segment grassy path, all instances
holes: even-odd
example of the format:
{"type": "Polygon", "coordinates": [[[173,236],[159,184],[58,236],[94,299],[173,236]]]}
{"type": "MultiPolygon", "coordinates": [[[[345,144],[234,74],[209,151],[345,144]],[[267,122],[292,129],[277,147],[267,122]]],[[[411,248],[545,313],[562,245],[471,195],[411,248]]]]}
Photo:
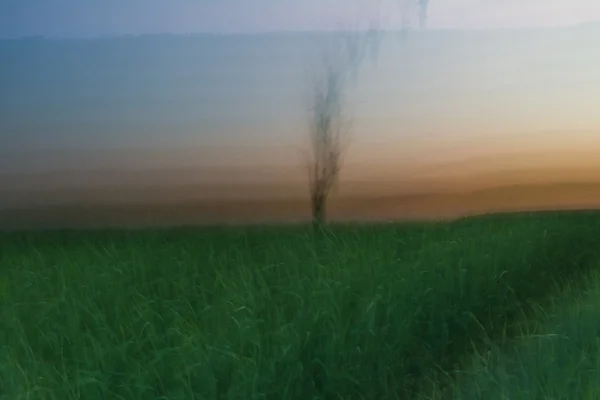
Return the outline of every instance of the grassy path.
{"type": "Polygon", "coordinates": [[[562,292],[549,299],[543,308],[538,307],[530,318],[522,321],[518,327],[520,334],[493,345],[486,352],[474,351],[464,364],[464,368],[456,372],[449,391],[435,382],[433,390],[424,391],[419,398],[426,399],[446,398],[445,393],[452,393],[452,397],[458,400],[477,399],[552,399],[556,400],[581,399],[600,399],[600,271],[594,271],[582,282],[567,285],[562,292]]]}

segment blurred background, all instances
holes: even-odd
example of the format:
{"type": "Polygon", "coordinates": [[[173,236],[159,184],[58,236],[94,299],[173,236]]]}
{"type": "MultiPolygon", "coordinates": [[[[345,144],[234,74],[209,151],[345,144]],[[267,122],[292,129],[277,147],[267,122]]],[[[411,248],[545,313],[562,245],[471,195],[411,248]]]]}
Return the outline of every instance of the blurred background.
{"type": "Polygon", "coordinates": [[[273,219],[299,220],[310,216],[305,158],[308,136],[310,79],[325,45],[335,43],[349,31],[362,29],[375,19],[383,32],[376,54],[365,59],[345,98],[344,112],[352,121],[339,184],[332,200],[332,219],[436,218],[507,209],[587,208],[600,206],[600,113],[596,112],[600,99],[600,3],[586,0],[556,1],[429,0],[426,30],[405,15],[416,12],[399,1],[375,3],[342,0],[291,2],[268,0],[207,2],[177,1],[29,1],[8,0],[0,5],[0,225],[53,225],[103,223],[178,223],[263,221],[273,219]]]}

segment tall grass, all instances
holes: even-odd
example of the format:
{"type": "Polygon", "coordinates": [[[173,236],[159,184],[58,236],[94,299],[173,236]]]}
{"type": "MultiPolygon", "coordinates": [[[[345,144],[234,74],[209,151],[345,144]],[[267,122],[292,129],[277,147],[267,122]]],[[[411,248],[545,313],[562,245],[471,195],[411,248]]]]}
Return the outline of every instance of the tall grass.
{"type": "Polygon", "coordinates": [[[364,399],[405,399],[419,388],[423,378],[452,367],[472,347],[515,334],[513,321],[529,314],[530,304],[560,290],[563,283],[574,281],[597,262],[595,250],[600,242],[600,215],[591,213],[539,214],[468,219],[446,224],[335,226],[316,236],[306,227],[218,228],[192,230],[22,233],[0,235],[0,395],[2,399],[364,399]]]}
{"type": "MultiPolygon", "coordinates": [[[[494,345],[486,351],[477,350],[472,352],[464,368],[456,372],[451,387],[444,388],[457,400],[476,399],[553,399],[557,400],[582,399],[600,399],[600,271],[593,271],[585,281],[567,285],[565,289],[547,302],[544,307],[537,308],[532,316],[519,324],[520,333],[513,338],[494,345]]],[[[438,385],[432,390],[421,394],[420,399],[444,398],[444,389],[438,385]]]]}

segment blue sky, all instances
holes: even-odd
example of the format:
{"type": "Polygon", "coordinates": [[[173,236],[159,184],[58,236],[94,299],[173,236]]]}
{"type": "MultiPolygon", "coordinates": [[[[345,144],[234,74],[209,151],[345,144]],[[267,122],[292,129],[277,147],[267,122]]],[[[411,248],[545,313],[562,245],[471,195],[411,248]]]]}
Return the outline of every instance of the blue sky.
{"type": "MultiPolygon", "coordinates": [[[[308,34],[306,46],[276,38],[239,37],[208,47],[204,38],[149,41],[78,42],[0,43],[0,134],[0,151],[15,152],[0,156],[0,171],[42,171],[67,169],[140,168],[235,167],[232,176],[239,180],[305,178],[300,149],[306,136],[305,96],[306,68],[312,67],[313,41],[308,34]],[[277,165],[272,176],[260,170],[262,165],[277,165]],[[261,40],[274,41],[269,48],[261,40]]],[[[600,80],[599,29],[537,32],[490,35],[453,35],[433,34],[426,46],[412,46],[410,41],[384,41],[377,65],[365,70],[347,112],[354,121],[351,146],[344,168],[344,176],[367,181],[402,178],[408,164],[412,176],[418,176],[417,166],[466,160],[476,156],[469,168],[503,168],[507,165],[539,169],[545,166],[598,170],[597,155],[582,154],[598,148],[600,117],[597,108],[600,80]],[[539,151],[535,158],[525,151],[539,151]]],[[[245,32],[330,29],[369,14],[368,0],[0,0],[0,38],[39,35],[54,37],[91,37],[126,34],[213,32],[245,32]]],[[[573,25],[600,19],[600,0],[431,0],[429,27],[437,28],[473,29],[573,25]]],[[[386,12],[391,27],[399,27],[398,12],[386,12]]],[[[398,0],[384,0],[383,10],[398,10],[398,0]]],[[[460,162],[453,170],[466,170],[460,162]]]]}
{"type": "MultiPolygon", "coordinates": [[[[0,38],[36,35],[59,37],[89,37],[109,35],[154,33],[237,32],[255,32],[260,31],[330,29],[340,25],[342,21],[355,20],[357,15],[364,15],[375,0],[0,0],[0,38]]],[[[469,29],[567,25],[600,19],[600,1],[596,0],[430,0],[429,27],[434,28],[448,28],[469,29]]],[[[382,0],[383,8],[391,26],[399,26],[398,4],[403,0],[382,0]]]]}

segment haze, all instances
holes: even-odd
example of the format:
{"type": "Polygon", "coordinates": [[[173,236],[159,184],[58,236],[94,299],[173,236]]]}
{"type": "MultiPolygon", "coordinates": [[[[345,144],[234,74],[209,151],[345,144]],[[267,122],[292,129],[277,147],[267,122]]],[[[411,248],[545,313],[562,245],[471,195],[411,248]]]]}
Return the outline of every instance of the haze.
{"type": "MultiPolygon", "coordinates": [[[[362,16],[374,16],[372,7],[341,6],[343,0],[292,2],[269,0],[204,2],[184,1],[57,1],[5,1],[0,4],[0,110],[0,206],[8,212],[2,223],[33,215],[30,207],[112,206],[127,203],[130,210],[101,214],[119,221],[145,206],[145,215],[161,214],[162,222],[189,221],[191,215],[238,221],[248,216],[298,218],[306,213],[306,179],[301,150],[306,146],[308,75],[316,66],[323,44],[334,40],[335,34],[322,31],[343,29],[362,16]],[[255,202],[236,215],[224,203],[250,199],[255,202]],[[181,203],[190,209],[176,216],[166,210],[182,209],[181,203]]],[[[340,216],[371,215],[367,209],[377,209],[379,217],[426,217],[507,208],[590,207],[600,205],[599,174],[600,115],[596,110],[600,100],[600,23],[600,3],[589,1],[519,1],[431,0],[427,31],[397,32],[401,20],[396,6],[384,2],[383,9],[391,10],[380,24],[387,29],[375,63],[366,62],[348,99],[347,112],[354,121],[337,199],[340,216]],[[471,196],[468,203],[455,197],[481,190],[499,190],[486,205],[471,196]],[[505,188],[516,185],[533,200],[516,201],[505,188]]],[[[51,220],[58,224],[72,211],[51,220]]]]}
{"type": "MultiPolygon", "coordinates": [[[[398,28],[401,19],[398,5],[402,0],[381,0],[372,2],[340,0],[316,0],[294,1],[264,0],[232,0],[210,1],[180,0],[167,1],[161,0],[89,0],[84,2],[77,0],[27,0],[3,0],[0,4],[0,37],[16,37],[38,35],[57,37],[95,37],[109,35],[161,33],[187,33],[210,32],[244,33],[272,31],[296,31],[327,30],[339,28],[341,22],[356,21],[356,17],[375,12],[374,4],[380,4],[385,23],[391,28],[398,28]]],[[[484,29],[574,25],[600,19],[600,3],[594,0],[448,0],[432,1],[429,7],[429,27],[433,29],[484,29]]]]}

